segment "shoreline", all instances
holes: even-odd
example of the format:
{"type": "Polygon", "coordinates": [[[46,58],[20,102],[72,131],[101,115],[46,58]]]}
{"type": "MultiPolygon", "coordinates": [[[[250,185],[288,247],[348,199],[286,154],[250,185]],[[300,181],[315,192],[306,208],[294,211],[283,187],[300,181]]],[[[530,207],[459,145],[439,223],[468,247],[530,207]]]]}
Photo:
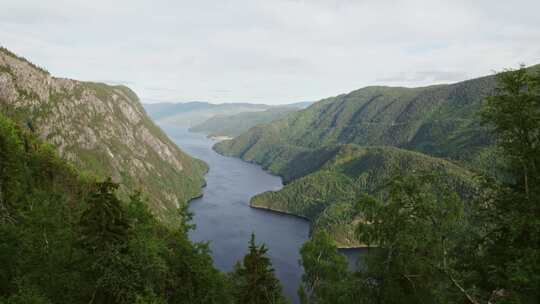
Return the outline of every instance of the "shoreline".
{"type": "MultiPolygon", "coordinates": [[[[306,217],[288,212],[283,210],[279,210],[261,206],[256,206],[251,203],[251,199],[255,196],[262,193],[259,193],[250,198],[249,207],[255,209],[267,212],[269,212],[281,215],[292,216],[304,220],[308,222],[310,228],[309,235],[311,238],[312,227],[312,223],[310,219],[306,217]]],[[[244,162],[255,165],[259,167],[267,173],[274,176],[279,177],[281,180],[282,186],[286,186],[283,182],[283,176],[271,172],[266,168],[254,161],[247,161],[240,157],[232,156],[223,154],[218,152],[215,148],[215,143],[211,148],[214,152],[222,156],[227,157],[238,159],[244,162]]],[[[340,245],[336,240],[336,247],[340,250],[357,250],[366,249],[370,247],[364,245],[356,246],[340,245]]],[[[213,140],[213,138],[209,136],[206,137],[213,140]]],[[[234,138],[228,138],[227,141],[234,138]]],[[[203,196],[201,193],[201,195],[199,198],[203,196]]],[[[188,131],[194,133],[196,132],[188,131]]]]}
{"type": "Polygon", "coordinates": [[[250,161],[246,160],[241,157],[234,156],[221,153],[215,149],[215,143],[211,148],[214,152],[224,157],[235,158],[233,159],[238,159],[249,164],[251,164],[255,165],[259,167],[264,171],[269,174],[273,176],[280,177],[282,181],[282,185],[285,186],[285,184],[283,181],[284,177],[282,175],[272,172],[255,161],[254,160],[250,161]]]}
{"type": "MultiPolygon", "coordinates": [[[[257,206],[253,205],[250,201],[249,207],[251,208],[260,210],[277,214],[291,216],[305,220],[309,223],[310,227],[309,237],[310,236],[311,237],[312,228],[312,224],[311,220],[306,217],[288,212],[286,211],[274,209],[267,207],[257,206]]],[[[365,249],[370,248],[366,245],[354,246],[341,245],[336,240],[336,247],[340,250],[356,250],[365,249]]]]}
{"type": "Polygon", "coordinates": [[[310,226],[310,234],[311,232],[311,221],[306,217],[299,215],[295,214],[280,210],[268,208],[268,207],[255,206],[250,203],[249,206],[251,208],[255,209],[269,212],[281,215],[285,215],[295,217],[306,221],[309,222],[310,226]]]}

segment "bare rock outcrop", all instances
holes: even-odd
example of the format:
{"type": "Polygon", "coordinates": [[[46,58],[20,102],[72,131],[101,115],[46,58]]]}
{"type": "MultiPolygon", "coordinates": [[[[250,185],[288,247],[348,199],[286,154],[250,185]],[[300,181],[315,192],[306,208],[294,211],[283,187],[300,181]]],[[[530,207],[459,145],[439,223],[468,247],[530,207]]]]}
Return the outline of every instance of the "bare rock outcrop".
{"type": "Polygon", "coordinates": [[[4,49],[0,49],[0,110],[5,114],[24,124],[31,125],[41,138],[47,140],[57,148],[60,155],[69,160],[82,170],[87,170],[103,178],[111,176],[116,182],[121,183],[124,195],[136,190],[142,190],[149,199],[152,209],[159,214],[166,210],[171,210],[199,194],[206,168],[205,164],[186,155],[150,120],[140,103],[135,93],[125,86],[112,86],[101,83],[85,82],[54,77],[44,70],[4,49]]]}

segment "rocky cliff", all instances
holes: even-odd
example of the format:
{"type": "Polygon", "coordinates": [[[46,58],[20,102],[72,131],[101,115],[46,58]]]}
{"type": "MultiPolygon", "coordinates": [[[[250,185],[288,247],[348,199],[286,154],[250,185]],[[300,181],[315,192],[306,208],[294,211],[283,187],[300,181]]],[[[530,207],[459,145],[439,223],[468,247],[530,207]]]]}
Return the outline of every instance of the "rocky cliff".
{"type": "Polygon", "coordinates": [[[203,183],[203,175],[207,168],[204,163],[185,154],[150,120],[135,93],[125,86],[112,86],[101,83],[85,82],[54,77],[44,70],[3,48],[0,51],[0,110],[44,139],[56,146],[61,156],[74,164],[80,169],[96,175],[100,178],[110,177],[115,181],[121,183],[121,192],[125,195],[133,191],[142,190],[147,197],[154,212],[161,215],[200,194],[203,183]]]}

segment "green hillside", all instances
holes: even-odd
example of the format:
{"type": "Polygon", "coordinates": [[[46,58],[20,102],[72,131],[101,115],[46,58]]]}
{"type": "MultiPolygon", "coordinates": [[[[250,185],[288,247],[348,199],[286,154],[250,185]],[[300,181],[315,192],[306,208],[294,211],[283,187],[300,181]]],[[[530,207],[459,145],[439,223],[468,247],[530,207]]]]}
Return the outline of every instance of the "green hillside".
{"type": "Polygon", "coordinates": [[[279,191],[263,193],[252,198],[251,203],[252,207],[263,208],[298,215],[309,219],[313,224],[312,228],[314,232],[321,230],[328,231],[340,247],[352,247],[361,245],[354,234],[355,224],[362,219],[362,215],[355,209],[355,204],[363,194],[382,195],[380,189],[390,176],[416,171],[435,171],[445,177],[445,182],[465,197],[469,197],[474,190],[473,175],[468,171],[448,161],[423,154],[392,147],[365,147],[350,144],[335,147],[332,157],[327,159],[323,154],[315,153],[313,155],[323,155],[318,162],[320,168],[316,171],[294,180],[279,191]]]}
{"type": "Polygon", "coordinates": [[[266,169],[283,177],[286,186],[280,191],[261,194],[252,199],[252,206],[298,215],[310,219],[314,231],[326,229],[340,245],[346,247],[359,245],[353,235],[354,222],[361,220],[361,215],[355,213],[354,202],[363,194],[379,194],[376,190],[392,173],[399,174],[414,170],[438,171],[455,186],[455,190],[465,195],[475,188],[472,176],[474,171],[495,174],[495,165],[499,160],[488,133],[480,124],[479,111],[486,97],[493,93],[497,83],[494,75],[453,84],[414,88],[388,87],[368,87],[346,94],[322,100],[305,109],[273,122],[256,126],[232,140],[219,142],[213,147],[217,152],[260,164],[266,169]]]}
{"type": "Polygon", "coordinates": [[[252,127],[256,125],[269,123],[273,121],[284,117],[289,114],[299,110],[299,108],[284,106],[282,107],[273,107],[264,111],[254,112],[244,112],[232,115],[217,115],[205,121],[190,128],[190,131],[204,133],[210,136],[222,136],[235,137],[247,131],[252,127]]]}
{"type": "Polygon", "coordinates": [[[17,56],[3,47],[0,51],[0,112],[36,133],[39,137],[55,146],[62,158],[66,159],[82,170],[87,170],[100,177],[109,177],[121,184],[120,193],[124,198],[132,191],[138,189],[143,191],[148,198],[151,209],[157,214],[162,215],[199,195],[204,182],[203,175],[207,169],[206,165],[184,153],[155,125],[147,115],[135,93],[125,86],[112,86],[101,83],[85,82],[54,77],[44,70],[17,56]]]}
{"type": "MultiPolygon", "coordinates": [[[[299,160],[303,161],[312,151],[337,144],[345,144],[352,143],[364,146],[392,146],[420,152],[430,155],[454,160],[471,169],[491,171],[494,158],[491,146],[492,141],[480,125],[478,113],[485,97],[494,92],[496,84],[495,76],[488,76],[448,85],[440,85],[417,88],[387,87],[368,87],[334,97],[324,99],[303,110],[271,123],[257,126],[230,141],[224,141],[215,145],[215,150],[225,155],[239,157],[247,161],[258,163],[272,172],[283,176],[286,182],[303,174],[298,172],[310,172],[294,164],[299,160]]],[[[532,70],[540,70],[540,65],[528,68],[532,70]]]]}
{"type": "Polygon", "coordinates": [[[217,145],[216,150],[224,154],[238,156],[250,161],[256,161],[270,168],[281,162],[291,160],[290,150],[296,150],[300,147],[306,149],[315,149],[325,145],[352,143],[363,145],[392,146],[414,150],[435,156],[444,157],[472,163],[491,142],[479,125],[476,114],[482,103],[483,98],[493,91],[495,84],[495,78],[490,76],[451,85],[443,85],[419,88],[377,87],[369,87],[335,97],[322,100],[304,110],[266,126],[253,129],[230,142],[224,142],[217,145]]]}

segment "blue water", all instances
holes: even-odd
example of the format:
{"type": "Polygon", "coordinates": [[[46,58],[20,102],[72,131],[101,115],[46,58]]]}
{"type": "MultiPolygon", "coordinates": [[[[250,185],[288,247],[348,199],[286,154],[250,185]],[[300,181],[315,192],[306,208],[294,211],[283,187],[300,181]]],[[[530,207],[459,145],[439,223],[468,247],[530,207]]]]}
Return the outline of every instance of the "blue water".
{"type": "MultiPolygon", "coordinates": [[[[206,162],[210,169],[205,178],[207,183],[202,197],[191,202],[190,209],[194,214],[195,229],[189,234],[192,240],[209,242],[216,267],[224,271],[231,271],[235,263],[246,254],[251,233],[255,233],[257,242],[266,244],[277,276],[282,283],[285,295],[294,302],[298,303],[297,291],[303,270],[299,264],[299,249],[309,236],[309,224],[306,220],[291,216],[250,208],[249,203],[251,197],[262,192],[282,189],[282,181],[280,177],[269,174],[256,165],[234,158],[222,156],[210,149],[215,142],[201,134],[188,132],[187,127],[166,125],[160,126],[180,148],[189,154],[206,162]]],[[[351,261],[355,260],[355,250],[344,251],[351,261]]]]}

